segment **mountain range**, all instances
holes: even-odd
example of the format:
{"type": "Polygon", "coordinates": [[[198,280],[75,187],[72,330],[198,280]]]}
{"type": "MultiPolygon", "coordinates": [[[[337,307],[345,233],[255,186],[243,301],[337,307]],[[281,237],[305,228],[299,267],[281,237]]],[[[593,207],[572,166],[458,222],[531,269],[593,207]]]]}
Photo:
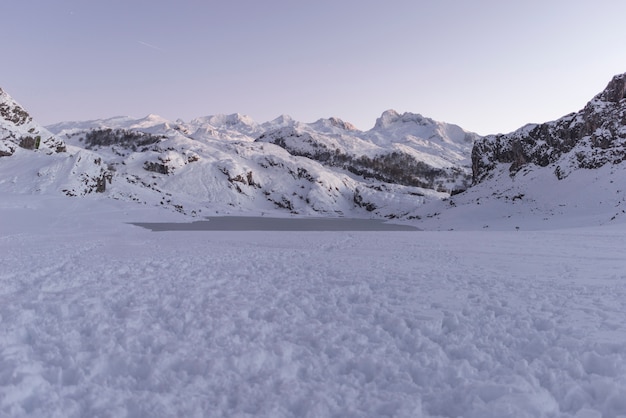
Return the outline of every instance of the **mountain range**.
{"type": "Polygon", "coordinates": [[[622,217],[626,208],[623,183],[626,154],[626,74],[615,76],[604,91],[593,98],[582,110],[544,124],[529,124],[511,133],[481,137],[456,125],[435,121],[419,114],[385,111],[370,130],[362,131],[336,117],[303,124],[285,115],[261,124],[241,114],[207,116],[188,121],[170,121],[153,114],[141,119],[122,117],[80,122],[64,122],[43,128],[8,94],[0,89],[0,191],[16,193],[62,193],[72,197],[95,195],[168,208],[192,216],[206,216],[218,213],[278,214],[416,219],[427,228],[448,229],[470,224],[482,228],[510,226],[521,217],[531,219],[537,225],[565,217],[580,222],[609,222],[622,217]]]}

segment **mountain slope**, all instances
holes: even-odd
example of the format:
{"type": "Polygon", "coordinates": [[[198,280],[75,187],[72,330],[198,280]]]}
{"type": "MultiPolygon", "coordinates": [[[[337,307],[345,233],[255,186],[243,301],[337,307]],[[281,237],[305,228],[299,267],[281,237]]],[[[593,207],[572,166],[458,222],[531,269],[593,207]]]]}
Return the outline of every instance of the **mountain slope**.
{"type": "Polygon", "coordinates": [[[65,150],[65,146],[63,142],[58,140],[47,130],[35,122],[27,111],[21,106],[10,96],[0,88],[0,157],[4,157],[13,155],[18,147],[31,150],[36,149],[46,150],[48,152],[61,152],[65,150]]]}
{"type": "Polygon", "coordinates": [[[89,151],[70,146],[34,121],[27,111],[5,92],[0,89],[0,191],[16,193],[63,193],[69,196],[82,196],[94,193],[103,193],[110,182],[112,177],[99,155],[89,151]]]}
{"type": "Polygon", "coordinates": [[[467,192],[440,203],[435,203],[420,210],[424,224],[439,228],[462,227],[487,227],[498,225],[508,228],[522,225],[530,221],[535,229],[564,222],[573,225],[582,225],[622,221],[626,216],[626,194],[623,180],[626,175],[626,73],[614,77],[603,91],[597,95],[581,110],[554,121],[536,125],[528,125],[509,134],[488,136],[476,141],[472,151],[473,185],[467,192]]]}
{"type": "Polygon", "coordinates": [[[510,170],[512,174],[529,164],[545,167],[550,166],[557,177],[564,178],[573,170],[580,168],[596,168],[608,163],[617,164],[626,159],[626,73],[614,77],[603,92],[594,97],[581,111],[567,115],[559,120],[538,125],[530,125],[507,135],[488,136],[477,142],[472,152],[473,176],[475,182],[481,182],[499,164],[510,164],[510,170]]]}
{"type": "Polygon", "coordinates": [[[137,131],[117,128],[75,132],[67,139],[71,143],[79,144],[100,154],[114,173],[110,194],[116,198],[172,207],[188,214],[212,212],[267,212],[277,210],[301,214],[321,214],[339,216],[363,216],[370,214],[380,216],[399,216],[424,202],[425,197],[436,198],[441,194],[419,188],[365,181],[343,173],[333,171],[310,159],[292,155],[274,144],[206,138],[202,140],[191,139],[177,131],[163,131],[158,134],[142,134],[137,131]]]}

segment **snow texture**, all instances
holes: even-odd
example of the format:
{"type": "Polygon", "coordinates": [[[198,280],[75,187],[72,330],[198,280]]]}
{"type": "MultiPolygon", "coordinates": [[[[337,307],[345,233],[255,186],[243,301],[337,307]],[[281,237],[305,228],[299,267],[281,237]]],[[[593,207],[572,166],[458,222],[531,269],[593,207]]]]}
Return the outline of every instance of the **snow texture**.
{"type": "Polygon", "coordinates": [[[0,199],[2,264],[0,268],[0,417],[95,417],[249,416],[268,417],[615,417],[626,414],[626,258],[626,225],[534,231],[398,232],[150,232],[129,222],[182,221],[183,215],[92,196],[78,199],[2,192],[0,199]]]}
{"type": "Polygon", "coordinates": [[[426,229],[455,230],[538,230],[587,226],[612,225],[626,222],[626,190],[623,185],[626,174],[626,163],[619,164],[607,164],[596,169],[576,169],[566,178],[559,180],[550,169],[531,165],[524,167],[514,178],[510,174],[508,168],[504,165],[493,171],[492,176],[461,194],[428,204],[417,211],[422,218],[419,226],[426,229]]]}

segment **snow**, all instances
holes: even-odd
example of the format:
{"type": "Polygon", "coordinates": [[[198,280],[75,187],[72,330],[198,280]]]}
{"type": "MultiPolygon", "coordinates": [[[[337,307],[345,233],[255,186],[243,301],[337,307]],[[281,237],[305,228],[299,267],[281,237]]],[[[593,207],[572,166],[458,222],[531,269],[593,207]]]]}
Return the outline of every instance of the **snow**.
{"type": "Polygon", "coordinates": [[[605,225],[609,227],[626,223],[626,192],[623,179],[626,175],[626,163],[619,164],[607,164],[596,169],[575,169],[566,178],[559,180],[554,173],[556,164],[545,167],[538,167],[530,164],[518,172],[513,178],[510,174],[508,164],[502,164],[493,170],[492,176],[461,194],[427,204],[417,211],[422,218],[421,227],[426,229],[483,230],[543,230],[605,225]]]}
{"type": "Polygon", "coordinates": [[[184,222],[182,215],[141,205],[90,196],[78,198],[0,192],[0,201],[0,416],[98,417],[245,416],[274,417],[383,416],[406,417],[615,417],[626,414],[626,258],[626,224],[532,231],[514,230],[383,232],[286,232],[204,231],[151,232],[130,222],[184,222]]]}
{"type": "Polygon", "coordinates": [[[480,137],[476,134],[465,131],[457,125],[434,121],[421,115],[407,112],[401,115],[394,110],[387,110],[377,120],[374,128],[365,133],[365,137],[378,145],[385,146],[392,144],[405,145],[425,154],[430,154],[434,157],[448,161],[447,166],[452,162],[462,162],[469,164],[469,158],[473,142],[480,137]]]}

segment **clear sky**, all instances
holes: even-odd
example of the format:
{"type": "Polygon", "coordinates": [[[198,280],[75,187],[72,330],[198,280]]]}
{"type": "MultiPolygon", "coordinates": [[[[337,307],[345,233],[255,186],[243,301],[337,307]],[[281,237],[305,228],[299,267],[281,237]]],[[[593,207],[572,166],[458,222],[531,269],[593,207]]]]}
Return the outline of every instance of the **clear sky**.
{"type": "Polygon", "coordinates": [[[142,117],[152,112],[174,121],[221,113],[243,113],[262,123],[285,113],[305,123],[334,115],[362,129],[370,129],[385,109],[417,113],[483,134],[512,131],[526,123],[549,121],[581,108],[594,95],[602,90],[613,75],[626,72],[626,0],[218,0],[2,0],[0,4],[1,34],[0,86],[30,111],[41,124],[102,118],[120,115],[142,117]]]}

